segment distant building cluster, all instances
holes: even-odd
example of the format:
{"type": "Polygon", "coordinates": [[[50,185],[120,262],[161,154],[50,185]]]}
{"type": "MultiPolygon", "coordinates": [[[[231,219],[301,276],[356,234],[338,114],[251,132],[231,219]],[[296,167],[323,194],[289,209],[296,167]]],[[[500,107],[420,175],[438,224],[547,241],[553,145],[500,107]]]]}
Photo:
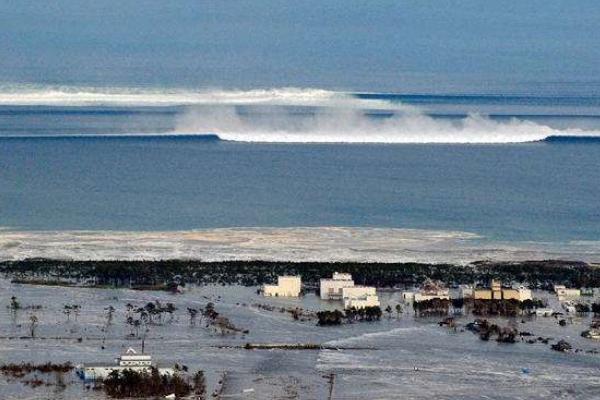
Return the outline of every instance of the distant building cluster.
{"type": "Polygon", "coordinates": [[[322,300],[342,300],[344,304],[344,309],[349,309],[354,308],[358,309],[362,308],[380,306],[380,302],[376,292],[375,287],[355,285],[351,274],[334,272],[331,279],[320,279],[320,296],[322,300]]]}
{"type": "MultiPolygon", "coordinates": [[[[492,279],[490,287],[484,288],[474,288],[468,285],[461,285],[458,289],[458,296],[463,299],[486,300],[513,300],[523,301],[532,299],[532,294],[531,290],[522,286],[517,288],[507,287],[502,287],[500,280],[492,279]]],[[[418,291],[407,291],[403,292],[403,300],[408,303],[437,299],[442,300],[450,300],[450,296],[449,289],[444,287],[437,283],[430,280],[427,280],[418,291]]]]}

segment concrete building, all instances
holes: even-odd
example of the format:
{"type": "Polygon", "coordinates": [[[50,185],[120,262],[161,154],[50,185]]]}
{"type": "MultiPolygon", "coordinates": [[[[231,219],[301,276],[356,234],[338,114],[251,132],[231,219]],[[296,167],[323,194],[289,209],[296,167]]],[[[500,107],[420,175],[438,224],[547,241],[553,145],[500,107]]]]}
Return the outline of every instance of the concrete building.
{"type": "Polygon", "coordinates": [[[560,300],[568,298],[573,298],[582,296],[581,295],[581,291],[580,289],[576,289],[566,288],[566,286],[562,285],[554,285],[554,290],[557,295],[558,295],[559,299],[560,300]]]}
{"type": "Polygon", "coordinates": [[[344,309],[348,309],[353,307],[358,309],[367,307],[380,306],[380,302],[376,293],[376,287],[358,286],[353,286],[351,287],[346,287],[342,288],[342,296],[344,304],[344,309]]]}
{"type": "Polygon", "coordinates": [[[80,377],[87,381],[102,380],[107,378],[110,373],[116,370],[121,371],[127,369],[137,372],[143,372],[150,373],[152,367],[157,368],[160,375],[171,375],[175,372],[173,368],[160,368],[153,363],[150,355],[138,354],[133,348],[129,348],[126,353],[119,356],[115,361],[115,365],[97,364],[85,364],[82,366],[78,367],[77,372],[80,377]]]}
{"type": "Polygon", "coordinates": [[[342,298],[345,299],[354,298],[358,298],[366,296],[376,296],[376,288],[367,286],[353,286],[351,287],[346,287],[342,288],[342,298]]]}
{"type": "Polygon", "coordinates": [[[354,282],[352,278],[351,274],[334,272],[332,279],[320,279],[320,298],[324,300],[343,300],[342,289],[349,287],[354,287],[354,282]]]}
{"type": "Polygon", "coordinates": [[[408,291],[403,293],[403,300],[408,303],[413,302],[419,302],[427,300],[437,299],[441,299],[450,300],[449,289],[443,287],[439,284],[432,281],[433,280],[428,280],[423,283],[420,289],[416,292],[412,292],[408,291]]]}
{"type": "Polygon", "coordinates": [[[377,295],[364,295],[364,296],[352,298],[344,298],[344,309],[349,309],[353,308],[360,309],[360,308],[380,306],[380,303],[377,295]]]}
{"type": "Polygon", "coordinates": [[[301,278],[298,276],[279,276],[277,285],[263,285],[263,295],[267,297],[298,297],[300,293],[301,289],[301,278]]]}
{"type": "Polygon", "coordinates": [[[521,286],[521,287],[515,289],[511,288],[502,289],[502,293],[503,299],[509,300],[514,299],[519,301],[532,300],[532,293],[530,289],[521,286]]]}
{"type": "Polygon", "coordinates": [[[485,300],[507,300],[514,299],[519,301],[530,300],[532,299],[532,295],[531,290],[524,287],[514,288],[503,288],[499,280],[492,279],[491,284],[489,288],[478,288],[473,290],[473,299],[478,300],[478,299],[485,300]]]}

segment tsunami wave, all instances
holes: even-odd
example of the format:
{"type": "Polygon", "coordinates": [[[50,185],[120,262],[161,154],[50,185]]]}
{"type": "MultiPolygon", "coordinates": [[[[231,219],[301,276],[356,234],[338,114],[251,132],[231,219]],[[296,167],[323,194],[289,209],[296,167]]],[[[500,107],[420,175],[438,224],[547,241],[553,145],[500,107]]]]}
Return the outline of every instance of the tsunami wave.
{"type": "Polygon", "coordinates": [[[305,118],[298,118],[283,114],[276,114],[268,118],[254,118],[241,115],[231,108],[227,109],[220,108],[208,111],[204,109],[192,111],[182,116],[175,131],[181,134],[212,133],[216,135],[222,140],[241,142],[272,143],[377,143],[398,144],[421,143],[471,143],[475,144],[494,143],[521,143],[543,141],[552,137],[600,137],[598,133],[577,131],[566,132],[532,122],[513,118],[508,121],[496,121],[482,115],[472,114],[460,119],[437,119],[420,112],[400,112],[386,118],[374,118],[367,116],[359,110],[336,110],[319,113],[305,118]]]}
{"type": "Polygon", "coordinates": [[[513,117],[499,119],[474,112],[448,118],[432,115],[427,108],[406,103],[389,94],[375,94],[353,93],[307,88],[285,88],[242,90],[222,90],[212,89],[194,90],[29,86],[6,86],[0,86],[0,106],[93,107],[181,107],[176,113],[173,130],[161,133],[141,132],[93,135],[54,135],[62,137],[68,136],[97,137],[189,136],[215,138],[226,141],[256,143],[381,143],[392,144],[423,143],[472,144],[519,143],[546,141],[558,142],[573,139],[600,140],[600,131],[584,130],[579,128],[559,129],[529,119],[513,117]]]}

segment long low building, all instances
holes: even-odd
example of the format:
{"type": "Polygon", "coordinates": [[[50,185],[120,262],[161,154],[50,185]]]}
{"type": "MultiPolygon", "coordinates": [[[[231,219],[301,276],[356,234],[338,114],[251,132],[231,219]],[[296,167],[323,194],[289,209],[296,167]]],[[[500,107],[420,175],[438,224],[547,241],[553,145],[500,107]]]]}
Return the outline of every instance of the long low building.
{"type": "Polygon", "coordinates": [[[554,285],[554,290],[555,292],[559,298],[559,300],[562,300],[566,298],[573,298],[580,297],[581,295],[581,289],[566,288],[566,286],[562,285],[554,285]]]}
{"type": "Polygon", "coordinates": [[[122,371],[127,369],[137,372],[150,373],[152,368],[156,368],[161,375],[170,375],[174,374],[174,368],[165,368],[159,367],[153,363],[150,355],[144,354],[138,354],[134,349],[130,348],[125,352],[127,353],[118,356],[114,365],[100,364],[85,364],[77,369],[77,372],[80,377],[86,381],[104,380],[114,371],[122,371]]]}
{"type": "Polygon", "coordinates": [[[446,300],[450,300],[449,289],[443,287],[439,284],[434,282],[431,280],[427,280],[417,292],[413,292],[409,291],[403,292],[403,300],[407,303],[414,302],[418,302],[435,299],[446,300]]]}
{"type": "Polygon", "coordinates": [[[371,295],[372,296],[376,295],[376,288],[368,286],[355,286],[351,287],[344,287],[342,290],[342,299],[355,298],[362,297],[371,295]]]}
{"type": "Polygon", "coordinates": [[[369,307],[380,307],[380,302],[377,295],[365,295],[365,296],[353,298],[348,298],[344,299],[344,309],[349,309],[354,308],[359,309],[369,307]]]}
{"type": "Polygon", "coordinates": [[[279,276],[277,285],[263,285],[263,295],[267,297],[299,297],[301,290],[301,278],[298,276],[279,276]]]}
{"type": "Polygon", "coordinates": [[[518,288],[503,288],[500,281],[493,279],[489,288],[477,288],[473,290],[473,299],[478,300],[513,300],[523,301],[532,299],[532,294],[531,290],[522,286],[518,288]]]}
{"type": "Polygon", "coordinates": [[[342,290],[342,296],[344,303],[344,309],[356,308],[357,309],[361,308],[370,307],[380,306],[380,302],[376,293],[376,288],[367,286],[354,286],[352,287],[344,287],[342,290]]]}

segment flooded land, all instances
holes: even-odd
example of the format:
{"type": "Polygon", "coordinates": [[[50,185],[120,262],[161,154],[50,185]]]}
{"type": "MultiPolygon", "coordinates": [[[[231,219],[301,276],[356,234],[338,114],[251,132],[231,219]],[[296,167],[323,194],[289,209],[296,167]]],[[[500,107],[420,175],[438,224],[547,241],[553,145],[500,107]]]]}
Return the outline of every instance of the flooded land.
{"type": "MultiPolygon", "coordinates": [[[[593,313],[565,313],[553,292],[533,290],[534,298],[548,301],[547,306],[565,314],[554,317],[519,315],[515,317],[485,317],[499,326],[511,326],[531,336],[517,336],[515,343],[500,343],[495,340],[482,340],[466,326],[476,318],[467,311],[450,310],[454,319],[452,327],[438,325],[446,316],[418,317],[402,297],[402,288],[378,290],[382,310],[390,305],[393,312],[384,312],[379,321],[358,321],[335,326],[317,326],[316,311],[342,309],[341,302],[321,300],[313,289],[298,298],[264,297],[257,292],[258,286],[187,284],[180,294],[162,290],[134,290],[127,288],[91,288],[22,284],[4,278],[0,282],[0,345],[3,363],[71,363],[75,368],[64,373],[34,373],[37,384],[5,374],[1,376],[0,397],[4,399],[103,399],[107,396],[92,383],[80,380],[74,370],[83,363],[114,363],[114,359],[131,347],[149,354],[161,365],[184,365],[191,371],[203,370],[206,377],[207,398],[282,399],[431,399],[493,399],[598,398],[600,394],[600,342],[582,337],[581,332],[588,329],[594,317],[593,313]],[[136,326],[127,317],[137,318],[136,309],[143,308],[152,303],[165,312],[153,312],[150,320],[136,326]],[[227,319],[228,324],[215,324],[202,312],[210,302],[217,313],[227,319]],[[573,348],[567,352],[554,351],[550,348],[560,340],[566,340],[573,348]],[[17,310],[11,308],[12,295],[20,305],[17,310]],[[396,304],[401,304],[403,312],[397,312],[396,304]]],[[[581,298],[590,304],[599,300],[596,296],[581,298]]]]}

